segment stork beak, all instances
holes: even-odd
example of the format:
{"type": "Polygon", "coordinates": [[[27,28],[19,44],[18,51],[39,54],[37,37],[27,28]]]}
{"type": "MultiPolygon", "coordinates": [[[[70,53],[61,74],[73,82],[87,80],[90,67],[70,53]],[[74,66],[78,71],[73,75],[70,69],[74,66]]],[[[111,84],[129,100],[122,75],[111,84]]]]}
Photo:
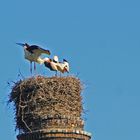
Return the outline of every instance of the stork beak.
{"type": "Polygon", "coordinates": [[[21,46],[24,47],[26,45],[22,43],[16,43],[16,44],[21,46]]]}
{"type": "Polygon", "coordinates": [[[64,72],[65,70],[68,74],[69,72],[69,70],[65,67],[64,68],[64,72]]]}

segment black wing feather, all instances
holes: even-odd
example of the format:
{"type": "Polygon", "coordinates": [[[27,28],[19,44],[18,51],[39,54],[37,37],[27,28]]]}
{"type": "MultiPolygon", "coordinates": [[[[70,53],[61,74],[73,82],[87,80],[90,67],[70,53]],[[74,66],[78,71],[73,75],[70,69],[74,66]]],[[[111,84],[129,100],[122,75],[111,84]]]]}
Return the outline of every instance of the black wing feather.
{"type": "Polygon", "coordinates": [[[34,50],[36,50],[40,49],[40,47],[36,45],[33,45],[27,48],[27,50],[31,53],[33,53],[34,50]]]}

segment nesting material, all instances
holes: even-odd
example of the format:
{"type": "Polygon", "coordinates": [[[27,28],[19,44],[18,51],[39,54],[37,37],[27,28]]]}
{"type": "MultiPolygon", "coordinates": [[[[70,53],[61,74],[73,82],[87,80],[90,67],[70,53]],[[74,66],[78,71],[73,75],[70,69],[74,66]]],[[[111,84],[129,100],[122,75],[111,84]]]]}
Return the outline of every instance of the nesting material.
{"type": "Polygon", "coordinates": [[[16,82],[10,94],[9,100],[10,102],[14,102],[15,112],[16,128],[24,132],[27,132],[39,129],[41,128],[41,129],[45,128],[45,124],[44,126],[43,121],[45,118],[50,119],[57,118],[61,119],[70,118],[80,118],[83,110],[82,105],[82,101],[81,92],[82,88],[81,83],[79,79],[71,76],[67,77],[46,77],[38,76],[16,82]],[[40,119],[40,123],[38,123],[39,121],[40,119]]]}

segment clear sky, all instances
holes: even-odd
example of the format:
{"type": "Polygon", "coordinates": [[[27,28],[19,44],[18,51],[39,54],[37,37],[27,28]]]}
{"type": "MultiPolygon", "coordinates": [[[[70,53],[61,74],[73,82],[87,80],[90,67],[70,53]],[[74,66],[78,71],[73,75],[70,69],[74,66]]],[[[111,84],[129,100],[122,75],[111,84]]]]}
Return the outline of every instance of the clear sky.
{"type": "MultiPolygon", "coordinates": [[[[26,0],[22,1],[16,0],[0,0],[0,57],[1,62],[0,71],[0,113],[0,136],[2,140],[16,140],[16,134],[14,130],[15,125],[12,107],[6,105],[6,103],[10,89],[7,82],[15,81],[19,79],[18,74],[20,69],[21,73],[26,77],[30,76],[28,61],[24,60],[23,51],[22,47],[16,45],[15,42],[27,42],[30,44],[36,44],[48,49],[52,52],[51,58],[54,55],[58,55],[60,59],[65,58],[70,61],[71,70],[70,75],[77,75],[85,83],[85,89],[83,93],[85,110],[87,110],[84,116],[85,122],[85,130],[91,132],[93,136],[92,139],[99,140],[140,140],[140,55],[140,0],[38,0],[26,0]]],[[[38,65],[38,73],[48,76],[55,74],[38,65]]]]}

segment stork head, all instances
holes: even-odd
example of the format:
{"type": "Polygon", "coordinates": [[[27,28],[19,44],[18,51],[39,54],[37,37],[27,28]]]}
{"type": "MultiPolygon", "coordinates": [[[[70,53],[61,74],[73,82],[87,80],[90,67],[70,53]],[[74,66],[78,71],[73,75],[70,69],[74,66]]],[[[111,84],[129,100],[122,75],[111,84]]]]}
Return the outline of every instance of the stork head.
{"type": "Polygon", "coordinates": [[[65,59],[63,59],[63,62],[65,66],[64,67],[64,71],[69,73],[69,64],[67,60],[65,59]]]}
{"type": "Polygon", "coordinates": [[[67,64],[64,68],[64,72],[70,73],[69,72],[69,66],[67,64]]]}
{"type": "Polygon", "coordinates": [[[30,46],[26,43],[16,43],[16,44],[21,46],[24,47],[28,47],[30,46]]]}

